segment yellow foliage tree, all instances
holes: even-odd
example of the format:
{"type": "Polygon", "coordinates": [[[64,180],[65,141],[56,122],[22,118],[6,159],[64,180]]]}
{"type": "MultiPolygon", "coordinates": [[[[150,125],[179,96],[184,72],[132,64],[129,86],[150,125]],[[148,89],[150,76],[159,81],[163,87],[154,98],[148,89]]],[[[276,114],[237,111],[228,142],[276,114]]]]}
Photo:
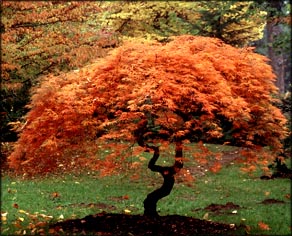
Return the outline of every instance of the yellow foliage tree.
{"type": "Polygon", "coordinates": [[[236,2],[232,1],[213,1],[209,2],[204,2],[200,3],[200,10],[201,16],[200,20],[201,28],[201,35],[212,36],[222,39],[225,42],[231,44],[235,46],[246,46],[250,42],[258,40],[263,37],[263,31],[266,24],[266,19],[267,12],[263,11],[256,3],[249,1],[240,1],[236,2]]]}
{"type": "Polygon", "coordinates": [[[265,21],[264,17],[266,13],[257,8],[255,4],[249,1],[240,2],[226,1],[213,1],[203,2],[198,1],[191,2],[169,1],[156,2],[148,1],[127,1],[123,2],[108,2],[100,5],[105,12],[101,20],[103,27],[107,27],[112,30],[121,34],[124,38],[135,37],[150,39],[166,40],[169,36],[185,34],[211,36],[219,38],[230,44],[237,46],[241,46],[245,45],[249,42],[259,39],[263,36],[263,29],[265,25],[265,21]]]}

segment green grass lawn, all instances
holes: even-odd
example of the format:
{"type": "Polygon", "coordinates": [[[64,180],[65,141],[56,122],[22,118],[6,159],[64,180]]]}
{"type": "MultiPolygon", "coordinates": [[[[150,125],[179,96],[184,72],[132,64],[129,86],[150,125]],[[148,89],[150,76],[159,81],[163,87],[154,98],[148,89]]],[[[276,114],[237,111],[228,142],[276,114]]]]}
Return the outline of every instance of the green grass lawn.
{"type": "MultiPolygon", "coordinates": [[[[91,172],[78,175],[61,175],[28,180],[3,176],[1,183],[2,192],[1,203],[2,224],[1,235],[32,234],[42,234],[46,228],[48,223],[67,219],[82,218],[88,215],[103,212],[114,213],[143,214],[143,201],[147,194],[161,185],[162,180],[159,175],[148,170],[146,166],[149,159],[147,155],[143,166],[139,170],[131,169],[116,176],[99,178],[98,173],[91,172]],[[136,170],[140,172],[140,179],[130,179],[136,170]]],[[[259,175],[251,176],[240,171],[237,165],[233,164],[225,167],[217,174],[207,172],[204,176],[197,177],[193,184],[177,181],[171,194],[157,203],[160,215],[168,215],[175,214],[231,224],[244,225],[239,234],[278,235],[291,235],[290,179],[259,180],[259,175]],[[238,205],[237,209],[226,210],[218,214],[204,208],[212,204],[225,204],[229,202],[238,205]],[[261,203],[266,199],[272,199],[280,203],[266,204],[261,203]]],[[[194,163],[186,161],[185,168],[187,169],[194,163]]]]}

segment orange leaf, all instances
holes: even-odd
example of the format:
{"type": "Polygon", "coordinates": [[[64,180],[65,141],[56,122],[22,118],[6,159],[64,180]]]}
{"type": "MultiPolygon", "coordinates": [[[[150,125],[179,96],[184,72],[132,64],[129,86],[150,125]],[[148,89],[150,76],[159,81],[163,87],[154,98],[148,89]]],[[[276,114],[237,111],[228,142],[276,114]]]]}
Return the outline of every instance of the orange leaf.
{"type": "Polygon", "coordinates": [[[220,171],[222,167],[221,163],[217,162],[216,162],[213,164],[214,165],[209,168],[211,172],[216,173],[220,171]]]}
{"type": "Polygon", "coordinates": [[[57,192],[53,192],[51,195],[51,196],[53,199],[61,197],[59,196],[61,195],[57,192]]]}
{"type": "Polygon", "coordinates": [[[262,222],[259,222],[258,225],[260,229],[265,230],[270,230],[270,229],[269,225],[266,224],[262,222]]]}
{"type": "Polygon", "coordinates": [[[125,200],[128,200],[129,198],[129,196],[128,195],[124,195],[122,198],[125,200]]]}

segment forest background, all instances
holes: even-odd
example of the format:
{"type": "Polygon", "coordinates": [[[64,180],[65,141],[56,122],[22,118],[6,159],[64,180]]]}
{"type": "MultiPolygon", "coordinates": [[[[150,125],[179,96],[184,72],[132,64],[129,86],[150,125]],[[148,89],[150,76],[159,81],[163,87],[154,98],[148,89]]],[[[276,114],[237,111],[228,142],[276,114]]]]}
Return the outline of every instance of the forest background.
{"type": "MultiPolygon", "coordinates": [[[[271,1],[246,2],[238,1],[206,1],[160,2],[142,1],[134,2],[128,1],[72,2],[57,1],[53,2],[45,1],[36,2],[14,1],[3,1],[1,7],[1,96],[0,105],[1,127],[1,146],[4,147],[6,142],[13,142],[17,140],[17,132],[23,127],[24,121],[23,117],[28,111],[27,105],[30,100],[32,89],[37,87],[45,76],[78,69],[94,61],[107,55],[109,51],[123,44],[124,41],[135,40],[157,40],[161,42],[168,42],[171,36],[186,34],[215,37],[235,47],[241,47],[252,46],[259,53],[268,57],[277,77],[276,84],[281,94],[282,104],[277,104],[287,116],[291,110],[289,92],[291,88],[290,80],[291,62],[291,29],[290,6],[289,1],[271,1]]],[[[7,149],[1,147],[1,160],[7,156],[7,149]]]]}

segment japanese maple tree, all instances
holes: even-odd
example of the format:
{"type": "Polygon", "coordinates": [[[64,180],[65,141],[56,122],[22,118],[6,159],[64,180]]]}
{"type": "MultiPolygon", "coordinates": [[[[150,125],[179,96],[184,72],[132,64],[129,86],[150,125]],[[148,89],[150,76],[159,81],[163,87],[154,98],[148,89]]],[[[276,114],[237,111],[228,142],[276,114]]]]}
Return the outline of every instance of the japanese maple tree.
{"type": "Polygon", "coordinates": [[[116,49],[107,57],[81,69],[83,70],[47,77],[35,91],[30,104],[30,109],[13,153],[9,158],[11,167],[20,173],[41,174],[59,170],[71,170],[74,166],[99,170],[102,175],[114,174],[132,154],[128,147],[135,147],[136,152],[154,152],[148,166],[153,171],[159,172],[165,178],[162,187],[149,194],[144,202],[145,215],[157,215],[156,206],[157,201],[170,193],[174,183],[174,176],[183,166],[183,156],[184,144],[196,142],[222,143],[227,142],[233,145],[246,147],[244,155],[247,162],[253,166],[257,164],[265,164],[282,152],[282,139],[286,137],[285,119],[278,108],[273,105],[273,94],[278,93],[274,83],[275,77],[264,56],[254,53],[252,48],[238,49],[224,43],[219,39],[184,35],[173,38],[169,43],[147,42],[129,42],[116,49]],[[160,149],[171,144],[175,144],[174,166],[160,166],[156,164],[160,149]],[[103,150],[109,150],[107,156],[98,154],[103,150]],[[260,148],[268,145],[270,150],[260,148]]]}

